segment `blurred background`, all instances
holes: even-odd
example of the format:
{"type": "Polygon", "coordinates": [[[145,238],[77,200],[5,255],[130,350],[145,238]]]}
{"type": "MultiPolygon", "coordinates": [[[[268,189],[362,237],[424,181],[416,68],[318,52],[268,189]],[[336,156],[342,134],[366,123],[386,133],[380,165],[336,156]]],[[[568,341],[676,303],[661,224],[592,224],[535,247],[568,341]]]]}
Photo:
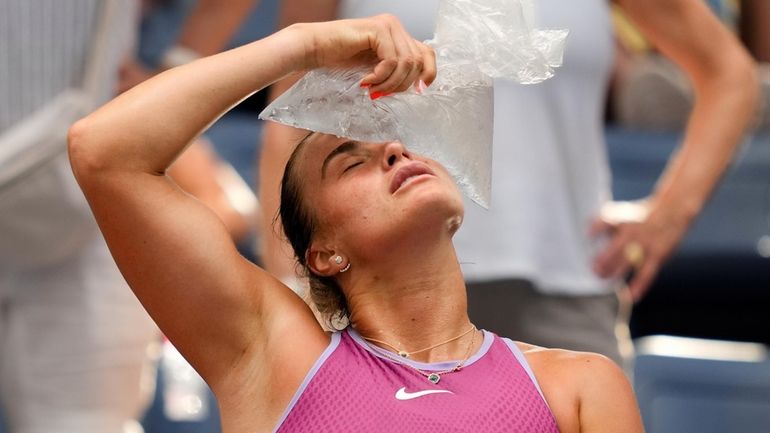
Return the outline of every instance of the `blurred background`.
{"type": "MultiPolygon", "coordinates": [[[[770,114],[768,109],[758,112],[756,123],[705,210],[701,213],[673,257],[668,261],[645,298],[634,306],[630,328],[638,350],[634,379],[648,432],[770,432],[770,365],[766,348],[770,341],[770,114]]],[[[680,143],[693,98],[689,83],[679,70],[658,54],[618,8],[613,11],[617,53],[614,77],[607,101],[606,134],[615,200],[633,200],[648,196],[671,154],[680,143]]],[[[154,392],[141,423],[146,433],[219,432],[216,404],[206,386],[169,343],[159,338],[149,351],[157,368],[154,392]]],[[[216,160],[229,164],[250,190],[255,192],[262,125],[256,116],[266,104],[265,92],[258,92],[215,124],[205,135],[216,160]]],[[[177,41],[187,18],[198,2],[194,0],[147,0],[143,2],[135,62],[148,73],[163,67],[164,57],[177,41]]],[[[713,12],[740,37],[760,64],[763,104],[770,100],[770,45],[770,15],[764,1],[708,1],[713,12]]],[[[276,30],[280,0],[255,1],[227,46],[235,46],[263,37],[276,30]]],[[[257,235],[252,222],[236,237],[244,255],[259,263],[257,235]]],[[[0,424],[0,433],[10,433],[0,424]]]]}

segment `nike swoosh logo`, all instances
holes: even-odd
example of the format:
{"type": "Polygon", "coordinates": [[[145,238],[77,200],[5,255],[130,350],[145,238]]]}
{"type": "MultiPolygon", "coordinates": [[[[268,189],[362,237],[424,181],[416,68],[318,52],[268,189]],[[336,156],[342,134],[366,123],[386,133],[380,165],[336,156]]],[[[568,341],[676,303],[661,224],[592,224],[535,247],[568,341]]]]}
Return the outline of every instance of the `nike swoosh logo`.
{"type": "Polygon", "coordinates": [[[411,393],[407,392],[405,387],[403,387],[396,392],[395,397],[398,400],[409,400],[432,394],[447,393],[454,394],[450,391],[446,390],[427,390],[419,391],[411,393]]]}

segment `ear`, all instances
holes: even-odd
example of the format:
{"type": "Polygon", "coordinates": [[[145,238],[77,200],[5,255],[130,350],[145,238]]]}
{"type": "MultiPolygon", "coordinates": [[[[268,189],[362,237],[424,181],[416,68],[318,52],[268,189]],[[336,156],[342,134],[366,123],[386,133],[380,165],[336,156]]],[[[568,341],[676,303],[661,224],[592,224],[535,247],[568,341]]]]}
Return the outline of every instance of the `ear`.
{"type": "Polygon", "coordinates": [[[318,247],[312,244],[308,254],[308,258],[307,262],[312,272],[320,276],[327,277],[332,276],[337,274],[341,268],[345,266],[344,258],[341,264],[336,263],[335,259],[338,255],[333,248],[325,247],[318,247]]]}

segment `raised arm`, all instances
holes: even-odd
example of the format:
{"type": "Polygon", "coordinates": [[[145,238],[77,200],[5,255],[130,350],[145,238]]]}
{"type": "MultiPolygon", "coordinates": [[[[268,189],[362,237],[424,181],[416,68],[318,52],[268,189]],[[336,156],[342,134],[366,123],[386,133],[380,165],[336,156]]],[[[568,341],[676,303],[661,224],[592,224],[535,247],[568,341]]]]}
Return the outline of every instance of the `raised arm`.
{"type": "Polygon", "coordinates": [[[756,65],[734,36],[710,12],[705,2],[697,0],[619,0],[617,2],[657,48],[684,71],[694,86],[695,102],[681,147],[671,158],[653,193],[644,205],[647,215],[641,222],[614,223],[598,222],[594,227],[595,232],[608,231],[614,235],[611,243],[596,259],[594,268],[601,276],[620,276],[631,267],[623,253],[631,243],[641,247],[643,259],[629,286],[636,298],[641,297],[649,286],[665,260],[679,243],[693,220],[702,209],[721,176],[725,171],[755,112],[758,98],[758,86],[756,65]]]}
{"type": "MultiPolygon", "coordinates": [[[[329,340],[303,302],[277,280],[239,256],[221,222],[204,206],[179,190],[165,174],[168,167],[194,138],[239,100],[294,71],[335,64],[369,51],[379,59],[372,73],[363,80],[384,91],[400,89],[421,77],[414,70],[415,43],[392,17],[383,16],[370,19],[295,25],[262,40],[164,72],[123,94],[72,127],[69,147],[72,166],[110,248],[129,285],[158,325],[215,389],[245,358],[258,359],[262,353],[266,362],[278,363],[283,351],[315,358],[329,340]],[[291,332],[292,339],[280,338],[291,332]]],[[[419,47],[427,62],[432,59],[425,47],[419,47]]]]}

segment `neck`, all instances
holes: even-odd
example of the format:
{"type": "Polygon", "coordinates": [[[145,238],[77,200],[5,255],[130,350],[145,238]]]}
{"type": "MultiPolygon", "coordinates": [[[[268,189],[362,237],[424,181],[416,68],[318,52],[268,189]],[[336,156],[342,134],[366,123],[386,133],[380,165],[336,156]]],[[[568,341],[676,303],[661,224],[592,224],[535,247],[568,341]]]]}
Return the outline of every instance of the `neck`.
{"type": "MultiPolygon", "coordinates": [[[[351,325],[364,337],[380,340],[407,352],[422,349],[455,337],[468,330],[471,324],[467,314],[467,299],[463,277],[452,244],[448,242],[440,247],[428,250],[422,249],[406,249],[398,253],[391,251],[387,257],[398,257],[397,262],[378,261],[379,266],[368,265],[357,272],[346,285],[346,293],[351,314],[351,325]]],[[[434,362],[460,358],[466,352],[473,333],[469,333],[461,338],[414,355],[412,359],[424,362],[434,362]]],[[[373,342],[392,352],[392,347],[373,342]]],[[[476,338],[476,346],[480,345],[480,338],[476,338]]]]}

